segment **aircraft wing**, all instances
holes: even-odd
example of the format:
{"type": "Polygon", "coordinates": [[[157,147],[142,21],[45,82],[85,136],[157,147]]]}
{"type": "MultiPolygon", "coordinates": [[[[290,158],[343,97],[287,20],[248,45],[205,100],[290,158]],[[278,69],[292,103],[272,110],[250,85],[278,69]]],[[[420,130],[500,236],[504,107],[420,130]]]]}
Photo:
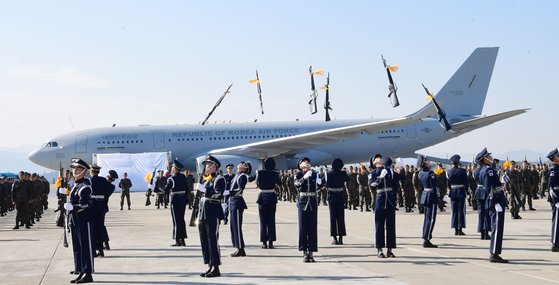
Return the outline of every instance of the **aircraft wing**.
{"type": "Polygon", "coordinates": [[[465,133],[479,128],[484,127],[499,121],[515,116],[519,115],[528,111],[530,109],[517,109],[519,110],[514,110],[496,114],[487,116],[484,116],[464,121],[458,123],[452,124],[452,130],[459,134],[465,133]]]}
{"type": "Polygon", "coordinates": [[[268,157],[274,157],[280,155],[286,155],[299,153],[317,146],[328,144],[344,139],[353,137],[357,135],[361,132],[374,133],[389,128],[393,128],[410,123],[418,119],[415,117],[404,117],[402,118],[394,119],[347,126],[311,132],[293,136],[263,141],[225,148],[212,150],[207,154],[215,155],[219,154],[240,155],[260,159],[264,159],[268,157]]]}

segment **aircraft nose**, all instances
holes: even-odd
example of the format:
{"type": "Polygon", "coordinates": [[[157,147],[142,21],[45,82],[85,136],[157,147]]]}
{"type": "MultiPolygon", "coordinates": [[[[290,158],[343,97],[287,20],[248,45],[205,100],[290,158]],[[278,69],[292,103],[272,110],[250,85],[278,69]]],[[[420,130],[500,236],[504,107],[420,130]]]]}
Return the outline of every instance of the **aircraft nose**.
{"type": "Polygon", "coordinates": [[[28,159],[32,162],[36,164],[41,166],[46,167],[44,159],[44,155],[41,151],[41,149],[36,149],[38,150],[35,150],[28,155],[28,159]]]}

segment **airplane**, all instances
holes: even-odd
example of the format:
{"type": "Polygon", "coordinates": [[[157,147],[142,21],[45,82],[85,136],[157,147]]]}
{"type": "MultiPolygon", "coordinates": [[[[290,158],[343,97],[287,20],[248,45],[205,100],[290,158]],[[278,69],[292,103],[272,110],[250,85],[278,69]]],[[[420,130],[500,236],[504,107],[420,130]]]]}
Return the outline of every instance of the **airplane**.
{"type": "Polygon", "coordinates": [[[259,122],[201,125],[179,125],[112,127],[76,131],[55,137],[29,155],[31,161],[41,166],[55,170],[61,165],[69,165],[71,157],[79,157],[91,164],[94,154],[117,153],[171,152],[173,158],[178,159],[186,168],[200,171],[201,163],[206,155],[210,154],[218,158],[223,164],[251,161],[261,167],[264,158],[274,157],[278,169],[296,169],[298,159],[304,156],[310,157],[314,165],[329,165],[334,158],[340,158],[347,164],[367,161],[370,155],[377,153],[392,157],[417,157],[416,151],[439,143],[505,119],[525,113],[529,109],[519,109],[486,116],[482,112],[499,47],[484,47],[475,49],[472,53],[434,97],[439,103],[437,108],[429,103],[416,112],[400,118],[383,120],[364,119],[354,120],[270,122],[259,122]],[[452,128],[448,131],[440,126],[437,114],[439,107],[443,109],[452,128]]]}

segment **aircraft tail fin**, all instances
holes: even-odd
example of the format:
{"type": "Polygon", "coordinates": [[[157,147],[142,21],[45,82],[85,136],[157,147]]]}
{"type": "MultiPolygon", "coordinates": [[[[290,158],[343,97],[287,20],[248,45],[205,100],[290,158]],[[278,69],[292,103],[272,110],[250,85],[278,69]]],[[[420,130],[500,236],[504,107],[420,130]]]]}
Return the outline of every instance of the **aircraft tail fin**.
{"type": "MultiPolygon", "coordinates": [[[[481,48],[476,48],[473,52],[440,90],[435,97],[441,107],[449,117],[458,116],[472,116],[481,115],[498,52],[499,47],[485,47],[481,48]]],[[[429,104],[410,116],[416,116],[429,117],[436,116],[436,111],[430,102],[429,104]]]]}

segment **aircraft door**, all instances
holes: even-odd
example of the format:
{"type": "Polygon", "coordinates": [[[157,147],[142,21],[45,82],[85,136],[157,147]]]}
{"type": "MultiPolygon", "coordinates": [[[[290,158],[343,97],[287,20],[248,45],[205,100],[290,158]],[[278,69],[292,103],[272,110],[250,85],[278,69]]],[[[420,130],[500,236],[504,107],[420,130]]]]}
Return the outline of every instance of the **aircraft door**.
{"type": "Polygon", "coordinates": [[[165,147],[165,136],[164,132],[155,132],[153,133],[154,143],[154,149],[158,150],[166,148],[165,147]]]}
{"type": "Polygon", "coordinates": [[[87,150],[87,134],[83,134],[81,135],[76,135],[76,144],[75,142],[76,149],[76,153],[85,153],[87,150]]]}
{"type": "Polygon", "coordinates": [[[411,124],[408,124],[406,127],[407,138],[412,139],[416,137],[416,128],[415,123],[411,124]]]}

